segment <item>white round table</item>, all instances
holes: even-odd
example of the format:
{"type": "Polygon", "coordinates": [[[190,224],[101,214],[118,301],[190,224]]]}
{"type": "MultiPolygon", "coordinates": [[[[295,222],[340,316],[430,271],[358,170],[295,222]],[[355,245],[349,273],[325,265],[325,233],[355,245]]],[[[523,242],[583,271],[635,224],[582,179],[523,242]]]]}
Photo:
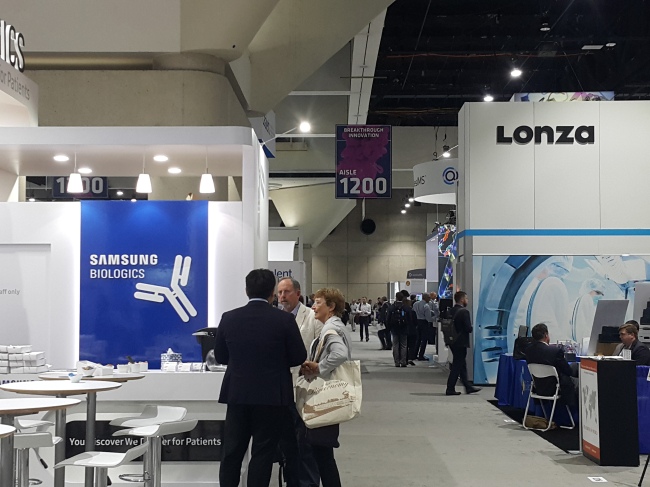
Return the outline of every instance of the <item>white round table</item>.
{"type": "MultiPolygon", "coordinates": [[[[121,383],[106,381],[82,381],[75,383],[59,380],[51,380],[49,381],[37,381],[3,384],[0,389],[21,394],[55,396],[61,398],[83,394],[87,396],[87,407],[86,430],[85,451],[94,451],[96,436],[95,432],[96,410],[96,396],[98,392],[113,390],[122,387],[121,383]]],[[[55,446],[55,464],[65,460],[65,428],[66,423],[65,410],[57,410],[56,417],[56,435],[64,439],[55,446]]],[[[65,483],[64,474],[64,469],[56,469],[54,476],[54,487],[64,487],[65,483]]],[[[85,487],[93,487],[93,469],[87,468],[85,476],[85,487]]]]}
{"type": "MultiPolygon", "coordinates": [[[[82,381],[99,381],[123,383],[133,380],[139,380],[145,377],[145,374],[133,373],[114,373],[114,375],[82,377],[82,381]]],[[[69,372],[48,372],[37,376],[43,380],[69,380],[69,372]]]]}
{"type": "MultiPolygon", "coordinates": [[[[0,485],[5,486],[10,486],[15,485],[14,471],[13,467],[14,463],[14,453],[13,437],[10,433],[4,436],[2,434],[3,430],[9,429],[13,432],[16,429],[13,427],[16,416],[27,415],[33,414],[45,411],[57,411],[57,431],[59,430],[60,426],[58,422],[59,417],[58,412],[66,409],[80,403],[78,399],[55,398],[18,398],[14,399],[0,399],[0,415],[2,424],[0,426],[0,458],[0,485]]],[[[65,421],[62,426],[63,431],[65,434],[65,421]]]]}

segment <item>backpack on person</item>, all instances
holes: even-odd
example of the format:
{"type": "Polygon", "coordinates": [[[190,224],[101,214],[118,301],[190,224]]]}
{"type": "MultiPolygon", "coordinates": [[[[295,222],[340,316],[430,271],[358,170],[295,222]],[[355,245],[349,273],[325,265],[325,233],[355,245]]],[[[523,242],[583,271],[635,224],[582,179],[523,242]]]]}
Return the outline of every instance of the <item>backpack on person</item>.
{"type": "Polygon", "coordinates": [[[389,313],[388,319],[386,320],[388,327],[392,330],[401,331],[406,330],[408,323],[408,314],[410,310],[404,308],[404,306],[394,306],[389,313]]]}
{"type": "Polygon", "coordinates": [[[455,344],[458,340],[459,334],[455,326],[454,320],[454,316],[452,316],[451,309],[449,309],[444,317],[441,321],[441,331],[443,334],[445,345],[450,346],[455,344]]]}

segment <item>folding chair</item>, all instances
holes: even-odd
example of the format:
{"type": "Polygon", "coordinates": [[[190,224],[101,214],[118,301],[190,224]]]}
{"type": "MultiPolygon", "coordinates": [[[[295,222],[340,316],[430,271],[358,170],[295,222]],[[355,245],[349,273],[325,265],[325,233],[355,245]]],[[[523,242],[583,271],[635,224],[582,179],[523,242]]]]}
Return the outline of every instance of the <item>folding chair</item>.
{"type": "MultiPolygon", "coordinates": [[[[539,399],[544,416],[548,423],[547,428],[540,431],[547,431],[551,428],[557,401],[561,397],[560,392],[560,385],[557,370],[552,365],[534,364],[528,364],[528,369],[532,379],[528,399],[522,424],[525,429],[535,429],[526,427],[526,420],[529,409],[531,399],[539,399]],[[551,396],[540,395],[535,392],[535,381],[541,379],[550,377],[555,377],[555,394],[551,396]],[[553,402],[550,418],[547,417],[543,402],[545,399],[553,402]]],[[[565,404],[572,426],[568,427],[561,426],[562,428],[569,429],[575,428],[575,423],[568,405],[565,404]]]]}

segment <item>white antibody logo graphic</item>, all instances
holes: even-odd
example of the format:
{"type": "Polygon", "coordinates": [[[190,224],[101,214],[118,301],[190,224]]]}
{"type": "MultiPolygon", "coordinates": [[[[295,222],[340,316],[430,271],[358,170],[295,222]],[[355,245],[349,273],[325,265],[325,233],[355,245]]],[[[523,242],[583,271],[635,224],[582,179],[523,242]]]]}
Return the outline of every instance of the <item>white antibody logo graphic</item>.
{"type": "Polygon", "coordinates": [[[181,288],[187,285],[189,277],[191,264],[191,257],[184,258],[180,255],[176,255],[171,282],[169,288],[150,284],[142,283],[136,284],[136,289],[143,292],[134,292],[135,299],[163,303],[166,297],[169,302],[175,310],[183,322],[189,322],[190,316],[194,317],[197,316],[197,311],[194,307],[181,288]]]}

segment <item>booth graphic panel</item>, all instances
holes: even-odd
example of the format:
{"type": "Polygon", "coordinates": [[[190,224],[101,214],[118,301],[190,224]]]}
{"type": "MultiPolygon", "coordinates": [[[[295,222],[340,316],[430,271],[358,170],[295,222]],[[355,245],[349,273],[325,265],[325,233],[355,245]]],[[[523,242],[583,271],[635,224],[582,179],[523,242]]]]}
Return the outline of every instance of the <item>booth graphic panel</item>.
{"type": "Polygon", "coordinates": [[[112,201],[108,202],[81,202],[80,359],[103,363],[126,363],[127,355],[138,361],[148,360],[150,368],[160,368],[160,354],[170,349],[182,354],[184,362],[201,361],[201,350],[191,333],[207,325],[208,202],[145,202],[112,201]]]}
{"type": "MultiPolygon", "coordinates": [[[[529,332],[535,324],[544,323],[548,326],[551,342],[572,340],[582,344],[583,337],[590,337],[598,299],[613,300],[626,299],[630,301],[625,319],[641,319],[642,331],[644,323],[641,315],[648,304],[647,282],[650,281],[650,256],[592,255],[588,256],[528,255],[484,256],[473,256],[474,283],[472,296],[474,324],[474,379],[475,383],[492,384],[496,381],[500,355],[512,352],[520,326],[525,326],[529,332]],[[634,298],[643,295],[642,307],[634,307],[634,298]]],[[[610,324],[618,326],[623,322],[610,324]]]]}

